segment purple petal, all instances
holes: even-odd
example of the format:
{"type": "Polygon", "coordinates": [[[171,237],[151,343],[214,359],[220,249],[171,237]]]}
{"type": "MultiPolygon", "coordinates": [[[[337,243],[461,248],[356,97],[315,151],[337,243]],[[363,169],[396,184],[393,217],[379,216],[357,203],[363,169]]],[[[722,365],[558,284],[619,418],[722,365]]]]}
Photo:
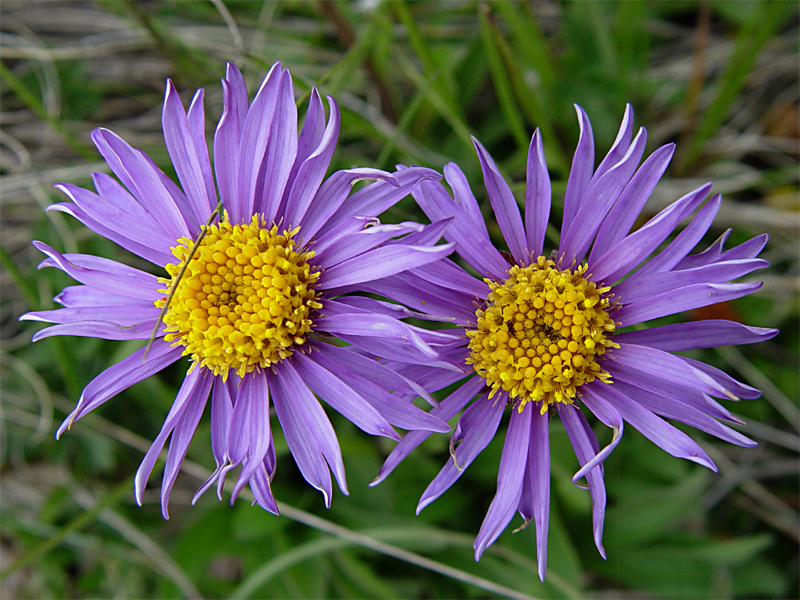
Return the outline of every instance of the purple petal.
{"type": "Polygon", "coordinates": [[[497,491],[491,503],[474,544],[475,559],[479,560],[486,548],[493,543],[508,524],[519,506],[528,457],[528,447],[531,435],[531,416],[537,407],[530,403],[522,412],[512,410],[498,470],[497,491]]]}
{"type": "Polygon", "coordinates": [[[64,421],[56,433],[56,439],[60,437],[73,423],[93,410],[118,393],[160,371],[180,358],[182,349],[178,347],[172,347],[162,340],[155,339],[146,358],[143,362],[146,348],[142,348],[121,361],[105,370],[91,381],[85,388],[74,410],[64,421]]]}
{"type": "Polygon", "coordinates": [[[644,226],[615,244],[591,266],[590,270],[597,284],[604,282],[612,283],[618,279],[644,260],[674,229],[677,223],[693,211],[700,202],[704,199],[711,187],[710,183],[686,195],[673,203],[647,222],[644,226]]]}
{"type": "MultiPolygon", "coordinates": [[[[484,386],[484,380],[476,375],[469,379],[461,386],[439,403],[439,407],[431,410],[428,414],[446,421],[455,416],[484,386]]],[[[376,478],[369,485],[374,486],[382,482],[396,467],[407,456],[430,436],[432,431],[411,431],[404,436],[402,441],[393,449],[382,466],[376,478]]]]}
{"type": "Polygon", "coordinates": [[[417,514],[447,490],[461,475],[464,471],[493,438],[499,425],[506,403],[505,393],[501,393],[491,401],[486,394],[472,403],[459,420],[457,429],[450,441],[451,452],[451,458],[423,493],[416,510],[417,514]],[[455,448],[457,442],[461,443],[455,448]]]}
{"type": "Polygon", "coordinates": [[[624,306],[614,313],[614,319],[624,327],[660,317],[717,303],[731,300],[745,296],[759,289],[763,283],[740,283],[736,284],[695,284],[671,290],[660,295],[652,296],[647,299],[624,306]]]}
{"type": "Polygon", "coordinates": [[[153,302],[164,295],[157,290],[162,286],[155,276],[111,260],[89,255],[75,254],[69,254],[63,255],[43,242],[33,241],[34,246],[49,257],[39,265],[39,268],[50,266],[57,267],[79,282],[101,290],[112,289],[115,293],[128,297],[153,302]]]}
{"type": "Polygon", "coordinates": [[[678,271],[652,272],[646,275],[630,278],[615,286],[613,291],[625,305],[645,301],[669,293],[674,296],[678,295],[681,288],[698,284],[719,284],[735,280],[753,271],[770,266],[767,261],[759,259],[746,259],[733,261],[718,262],[691,269],[678,271]]]}
{"type": "Polygon", "coordinates": [[[454,193],[452,199],[440,182],[423,182],[412,194],[417,203],[432,222],[453,217],[453,223],[445,232],[445,239],[458,245],[458,253],[483,276],[502,279],[506,276],[509,265],[492,244],[484,221],[464,175],[456,165],[449,163],[445,168],[445,176],[454,193]]]}
{"type": "MultiPolygon", "coordinates": [[[[152,230],[153,239],[165,240],[168,246],[176,241],[166,232],[164,225],[160,222],[141,205],[138,200],[125,189],[116,179],[105,173],[94,172],[92,175],[93,183],[100,197],[105,201],[109,203],[118,211],[132,215],[128,218],[148,230],[152,230]]],[[[90,214],[94,212],[86,203],[86,199],[90,192],[74,199],[80,205],[90,214]]],[[[73,187],[69,184],[58,184],[60,185],[73,187]]],[[[105,224],[110,227],[110,223],[105,224]]]]}
{"type": "Polygon", "coordinates": [[[713,243],[705,250],[697,254],[686,256],[675,266],[674,270],[681,270],[705,265],[717,261],[722,252],[722,249],[731,231],[729,228],[713,243]]]}
{"type": "Polygon", "coordinates": [[[221,377],[216,377],[214,383],[211,407],[211,439],[212,451],[218,468],[229,460],[228,449],[228,437],[233,409],[232,399],[227,383],[223,381],[221,377]]]}
{"type": "MultiPolygon", "coordinates": [[[[328,101],[330,108],[330,118],[323,135],[311,153],[302,156],[298,148],[298,160],[303,156],[303,162],[299,165],[295,164],[293,170],[297,168],[297,174],[290,173],[289,178],[290,187],[286,199],[285,222],[290,226],[300,224],[322,181],[330,163],[338,137],[340,125],[340,113],[338,107],[332,98],[328,96],[328,101]]],[[[302,137],[306,130],[305,123],[298,144],[307,143],[312,144],[312,140],[302,137]]],[[[324,124],[324,110],[320,106],[319,110],[324,124]]],[[[315,88],[311,95],[317,94],[317,103],[319,98],[315,88]]],[[[306,124],[309,124],[309,116],[306,116],[306,124]]]]}
{"type": "Polygon", "coordinates": [[[769,238],[768,234],[762,234],[736,247],[721,253],[717,261],[727,261],[754,258],[762,251],[769,238]]]}
{"type": "Polygon", "coordinates": [[[696,371],[700,372],[708,379],[725,391],[726,397],[731,400],[746,399],[755,399],[761,396],[761,391],[748,385],[739,382],[724,372],[717,368],[702,362],[687,357],[677,356],[680,360],[687,364],[696,371]]]}
{"type": "MultiPolygon", "coordinates": [[[[383,179],[366,186],[348,198],[348,202],[329,216],[321,231],[323,233],[335,227],[343,220],[353,216],[377,216],[389,209],[400,200],[410,194],[421,182],[431,179],[440,179],[442,175],[430,169],[419,167],[410,167],[396,172],[390,177],[388,173],[381,176],[369,175],[365,178],[383,179]]],[[[320,192],[326,186],[322,185],[320,192]]]]}
{"type": "MultiPolygon", "coordinates": [[[[213,187],[209,191],[205,174],[209,173],[207,148],[203,139],[202,148],[198,148],[197,135],[192,133],[189,121],[177,91],[171,80],[167,80],[162,116],[162,127],[167,148],[180,182],[196,215],[199,220],[206,220],[217,203],[213,187]],[[203,160],[207,163],[204,169],[203,160]],[[201,153],[205,149],[205,156],[201,153]]],[[[192,102],[195,112],[200,111],[200,124],[203,125],[202,104],[202,89],[192,102]]],[[[197,114],[192,116],[197,123],[197,114]]]]}
{"type": "Polygon", "coordinates": [[[637,371],[658,378],[670,380],[675,384],[684,386],[719,397],[729,397],[730,393],[726,389],[704,374],[691,366],[686,364],[681,358],[654,348],[623,343],[612,351],[613,360],[608,362],[607,368],[623,373],[627,371],[637,371]]]}
{"type": "Polygon", "coordinates": [[[384,243],[393,237],[407,234],[413,231],[421,230],[423,226],[409,222],[409,223],[378,225],[370,227],[342,236],[334,242],[327,244],[324,248],[316,250],[314,263],[322,268],[327,269],[343,261],[359,255],[384,243]]]}
{"type": "Polygon", "coordinates": [[[717,468],[713,462],[702,449],[687,435],[664,421],[620,392],[612,385],[605,390],[605,394],[624,419],[645,436],[668,453],[678,458],[684,458],[707,467],[716,472],[717,468]]]}
{"type": "Polygon", "coordinates": [[[278,506],[272,493],[270,484],[271,480],[270,476],[267,471],[266,463],[260,463],[253,477],[250,481],[250,485],[256,502],[264,509],[276,515],[280,514],[278,506]]]}
{"type": "MultiPolygon", "coordinates": [[[[200,402],[202,398],[207,397],[213,378],[203,369],[196,369],[191,373],[187,374],[164,422],[158,435],[146,453],[134,479],[134,486],[137,505],[142,506],[143,493],[152,470],[167,439],[180,420],[189,404],[200,402]]],[[[165,508],[162,504],[162,512],[166,513],[165,508]]]]}
{"type": "Polygon", "coordinates": [[[569,263],[583,259],[603,220],[619,197],[623,189],[634,173],[643,153],[646,140],[646,132],[641,128],[635,139],[619,162],[601,176],[595,175],[590,183],[583,201],[573,220],[562,234],[557,253],[569,263]]]}
{"type": "Polygon", "coordinates": [[[291,170],[297,156],[298,139],[297,134],[297,111],[292,80],[288,70],[284,70],[281,74],[279,86],[275,102],[275,110],[263,163],[260,170],[263,175],[257,185],[255,211],[263,214],[268,222],[279,221],[283,215],[278,215],[279,204],[284,195],[291,170]]]}
{"type": "MultiPolygon", "coordinates": [[[[589,463],[598,451],[598,444],[593,432],[579,408],[569,405],[557,404],[557,409],[579,462],[582,466],[589,463]]],[[[588,472],[586,476],[592,501],[593,525],[594,541],[599,552],[605,560],[606,556],[602,543],[606,494],[603,477],[602,464],[588,472]]]]}
{"type": "Polygon", "coordinates": [[[92,131],[92,139],[103,157],[120,180],[153,217],[160,222],[165,231],[174,239],[190,235],[185,219],[152,163],[147,159],[143,153],[133,148],[118,136],[107,129],[102,128],[92,131]]]}
{"type": "Polygon", "coordinates": [[[236,462],[242,461],[244,465],[231,495],[231,504],[235,501],[241,491],[262,465],[268,454],[272,441],[269,408],[269,392],[266,376],[262,373],[250,373],[243,377],[241,386],[235,399],[228,437],[229,441],[231,461],[236,462]],[[242,448],[242,441],[246,442],[246,447],[242,448]]]}
{"type": "Polygon", "coordinates": [[[704,412],[690,405],[665,397],[655,397],[646,390],[621,382],[614,382],[615,387],[623,394],[646,409],[658,415],[684,423],[721,439],[740,446],[751,447],[757,444],[745,436],[720,423],[704,412]]]}
{"type": "Polygon", "coordinates": [[[574,219],[583,201],[594,171],[594,147],[593,134],[590,121],[584,110],[576,104],[574,106],[577,112],[580,130],[579,140],[574,155],[566,187],[564,202],[564,210],[561,231],[566,231],[574,219]]]}
{"type": "Polygon", "coordinates": [[[206,372],[201,379],[201,383],[193,391],[188,399],[186,404],[173,429],[163,475],[161,491],[161,502],[162,514],[165,519],[169,519],[168,505],[169,501],[169,496],[179,472],[183,461],[207,402],[210,386],[213,378],[206,372]]]}
{"type": "Polygon", "coordinates": [[[777,335],[778,329],[773,329],[747,326],[736,322],[724,320],[705,320],[696,322],[683,323],[627,332],[615,335],[614,341],[654,347],[667,352],[677,352],[703,348],[709,348],[730,345],[749,344],[767,340],[777,335]]]}
{"type": "Polygon", "coordinates": [[[509,186],[500,173],[493,159],[477,139],[473,137],[472,141],[477,151],[483,173],[486,189],[499,226],[512,254],[518,263],[527,264],[530,259],[530,254],[527,248],[524,229],[518,205],[509,186]]]}
{"type": "Polygon", "coordinates": [[[338,363],[335,359],[344,357],[342,352],[331,352],[326,349],[314,354],[313,361],[329,372],[336,372],[354,392],[369,403],[388,423],[410,431],[419,430],[438,432],[448,432],[451,428],[440,419],[416,407],[411,401],[404,398],[395,393],[391,393],[386,389],[375,383],[375,378],[380,376],[383,369],[373,368],[373,377],[365,376],[349,370],[348,366],[338,363]]]}
{"type": "Polygon", "coordinates": [[[637,278],[649,273],[668,271],[674,268],[695,246],[705,234],[713,222],[721,203],[721,195],[717,194],[701,208],[691,222],[673,241],[669,246],[643,265],[634,275],[637,278]]]}
{"type": "Polygon", "coordinates": [[[206,190],[205,197],[209,202],[208,206],[198,206],[196,210],[199,220],[205,222],[217,203],[217,197],[205,133],[204,90],[199,89],[190,103],[187,115],[190,135],[199,161],[203,180],[206,190]]]}
{"type": "Polygon", "coordinates": [[[55,325],[39,331],[32,337],[33,342],[50,337],[60,335],[87,337],[93,337],[111,340],[126,340],[149,339],[156,324],[157,316],[150,320],[132,325],[123,326],[116,323],[105,321],[91,320],[55,325]]]}
{"type": "Polygon", "coordinates": [[[256,211],[256,203],[262,199],[256,196],[261,178],[268,175],[261,170],[266,158],[265,154],[275,120],[282,71],[280,63],[275,63],[264,79],[241,125],[240,135],[236,138],[230,136],[226,137],[227,145],[215,151],[215,156],[219,151],[239,153],[235,166],[239,172],[236,180],[237,188],[228,191],[233,193],[227,199],[229,203],[223,201],[229,213],[231,222],[236,224],[248,221],[256,211]]]}
{"type": "Polygon", "coordinates": [[[273,391],[275,409],[281,424],[290,450],[304,478],[314,487],[322,492],[325,500],[326,507],[330,508],[332,497],[332,490],[329,466],[333,471],[342,492],[348,494],[340,448],[334,431],[323,409],[289,362],[282,361],[275,375],[270,377],[270,386],[273,391]]]}
{"type": "Polygon", "coordinates": [[[543,415],[540,410],[533,410],[531,421],[530,437],[528,452],[527,472],[523,483],[523,487],[519,510],[526,522],[517,531],[527,526],[530,521],[534,520],[536,530],[538,575],[544,582],[547,560],[547,543],[549,523],[550,483],[550,456],[548,422],[550,417],[546,411],[543,415]]]}
{"type": "Polygon", "coordinates": [[[29,312],[19,318],[23,321],[33,321],[53,323],[71,323],[90,320],[107,321],[122,326],[131,326],[146,321],[150,321],[152,327],[161,310],[153,306],[148,307],[92,306],[90,307],[79,307],[42,311],[29,312]]]}
{"type": "MultiPolygon", "coordinates": [[[[444,285],[450,289],[478,299],[485,299],[489,292],[489,287],[485,282],[472,276],[450,259],[444,259],[415,269],[414,274],[425,280],[440,286],[444,285]]],[[[470,302],[470,308],[474,313],[474,302],[470,302]]]]}
{"type": "MultiPolygon", "coordinates": [[[[384,171],[368,168],[356,168],[335,172],[320,186],[304,215],[300,224],[301,228],[300,236],[308,242],[317,238],[318,232],[320,238],[329,232],[333,232],[346,222],[351,221],[353,217],[372,217],[376,215],[351,211],[346,217],[342,216],[342,207],[352,188],[358,181],[370,179],[382,180],[383,187],[376,188],[374,183],[364,188],[359,193],[370,190],[383,198],[392,198],[392,191],[401,190],[401,185],[394,176],[384,171]]],[[[405,190],[397,200],[408,194],[409,189],[402,185],[405,190]]]]}
{"type": "MultiPolygon", "coordinates": [[[[730,422],[741,423],[741,421],[735,417],[723,406],[708,395],[692,387],[681,385],[669,379],[654,376],[634,370],[620,370],[611,362],[604,362],[603,366],[608,368],[614,381],[623,381],[649,391],[653,395],[666,397],[692,406],[716,418],[726,420],[730,422]]],[[[602,389],[596,389],[598,394],[602,393],[602,389]]]]}
{"type": "MultiPolygon", "coordinates": [[[[216,180],[222,204],[226,209],[230,218],[235,218],[238,223],[244,219],[243,209],[239,205],[240,173],[240,163],[239,149],[242,121],[239,120],[238,94],[234,91],[228,81],[222,79],[223,99],[223,111],[215,131],[213,157],[216,180]]],[[[246,88],[243,101],[245,112],[248,105],[246,88]]],[[[229,71],[232,69],[229,63],[229,71]]]]}
{"type": "Polygon", "coordinates": [[[309,357],[297,354],[292,363],[298,374],[319,397],[362,430],[372,435],[379,435],[388,437],[397,441],[401,439],[382,415],[369,403],[338,377],[309,357]]]}
{"type": "Polygon", "coordinates": [[[615,408],[603,398],[602,393],[606,384],[601,383],[597,385],[588,385],[582,388],[583,395],[581,399],[584,405],[602,422],[613,430],[612,439],[609,443],[580,469],[572,478],[573,483],[577,483],[581,479],[586,477],[588,473],[598,465],[602,464],[616,447],[621,439],[624,429],[624,423],[622,418],[615,408]]]}
{"type": "Polygon", "coordinates": [[[622,121],[616,137],[609,151],[598,167],[594,175],[595,180],[599,178],[618,164],[629,149],[631,144],[630,140],[633,130],[633,124],[634,118],[633,109],[630,104],[626,104],[622,121]]]}
{"type": "Polygon", "coordinates": [[[153,306],[152,301],[131,298],[123,296],[119,296],[110,292],[83,285],[66,286],[59,294],[54,297],[54,301],[59,303],[68,308],[96,307],[107,306],[115,306],[122,310],[128,307],[135,309],[152,308],[153,306]]]}
{"type": "Polygon", "coordinates": [[[543,254],[543,248],[546,229],[549,219],[551,203],[551,186],[545,158],[541,135],[538,127],[532,138],[528,154],[525,216],[526,246],[533,257],[537,257],[543,254]]]}
{"type": "Polygon", "coordinates": [[[589,260],[591,264],[612,246],[626,236],[640,214],[651,194],[667,167],[674,153],[675,144],[668,144],[656,150],[642,165],[622,192],[602,223],[595,238],[589,260]]]}
{"type": "Polygon", "coordinates": [[[320,282],[322,289],[329,289],[366,282],[392,275],[439,260],[452,252],[454,247],[453,243],[435,246],[403,246],[399,245],[380,247],[337,264],[324,272],[320,282]]]}

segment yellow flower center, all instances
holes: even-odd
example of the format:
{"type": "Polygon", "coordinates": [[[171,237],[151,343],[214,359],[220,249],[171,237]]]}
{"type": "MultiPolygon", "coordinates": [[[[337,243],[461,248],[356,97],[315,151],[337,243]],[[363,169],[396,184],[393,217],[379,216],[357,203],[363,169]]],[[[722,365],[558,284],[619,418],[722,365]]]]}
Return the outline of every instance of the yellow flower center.
{"type": "Polygon", "coordinates": [[[587,267],[583,265],[574,269],[558,270],[552,260],[539,257],[535,263],[525,267],[513,266],[509,271],[509,277],[503,284],[487,281],[491,289],[486,302],[486,308],[477,310],[477,328],[467,332],[471,354],[467,361],[492,389],[490,397],[503,388],[520,411],[529,401],[540,402],[542,414],[554,402],[572,403],[577,388],[596,379],[610,384],[610,376],[596,361],[611,347],[620,347],[609,338],[617,325],[608,315],[609,300],[605,295],[609,287],[599,288],[584,277],[587,267]]]}
{"type": "MultiPolygon", "coordinates": [[[[257,215],[247,225],[231,225],[225,216],[219,224],[210,225],[188,264],[165,314],[165,340],[185,347],[183,354],[191,356],[195,366],[199,364],[226,379],[231,369],[241,376],[258,368],[263,369],[291,355],[295,347],[303,345],[312,327],[312,312],[321,307],[313,288],[320,272],[312,272],[308,262],[314,252],[294,250],[296,229],[279,234],[277,225],[268,230],[257,215]]],[[[162,292],[169,293],[188,257],[194,241],[182,237],[172,251],[179,262],[165,266],[172,279],[160,279],[167,287],[162,292]]],[[[155,302],[157,307],[163,307],[166,297],[155,302]]]]}

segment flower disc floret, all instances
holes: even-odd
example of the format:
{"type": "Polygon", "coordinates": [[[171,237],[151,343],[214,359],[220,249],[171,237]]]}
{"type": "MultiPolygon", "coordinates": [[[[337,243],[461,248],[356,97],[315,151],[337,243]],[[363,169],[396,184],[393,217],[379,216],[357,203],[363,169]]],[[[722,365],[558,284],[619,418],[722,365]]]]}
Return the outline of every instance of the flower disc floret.
{"type": "MultiPolygon", "coordinates": [[[[299,229],[286,230],[279,234],[277,225],[267,229],[257,215],[247,225],[232,225],[225,216],[220,223],[208,226],[177,287],[164,317],[166,341],[186,347],[183,352],[195,362],[226,379],[231,369],[240,376],[257,369],[263,369],[291,355],[296,348],[303,345],[312,327],[312,313],[321,307],[313,287],[320,275],[307,264],[314,252],[295,250],[294,236],[299,229]]],[[[194,240],[182,237],[172,251],[179,262],[165,266],[172,279],[161,279],[167,286],[162,292],[169,294],[190,254],[194,240]]],[[[166,297],[156,301],[156,306],[163,307],[166,297]]]]}
{"type": "Polygon", "coordinates": [[[596,379],[610,384],[610,375],[596,362],[610,347],[620,347],[611,340],[616,324],[609,315],[608,287],[599,288],[585,277],[586,265],[571,269],[559,270],[553,261],[540,256],[535,263],[524,267],[516,265],[509,270],[509,277],[503,284],[486,280],[491,290],[486,301],[486,307],[477,311],[477,328],[467,330],[471,354],[467,361],[492,389],[490,398],[501,389],[508,393],[511,402],[521,410],[528,401],[541,402],[542,414],[553,402],[572,403],[579,387],[596,379]]]}

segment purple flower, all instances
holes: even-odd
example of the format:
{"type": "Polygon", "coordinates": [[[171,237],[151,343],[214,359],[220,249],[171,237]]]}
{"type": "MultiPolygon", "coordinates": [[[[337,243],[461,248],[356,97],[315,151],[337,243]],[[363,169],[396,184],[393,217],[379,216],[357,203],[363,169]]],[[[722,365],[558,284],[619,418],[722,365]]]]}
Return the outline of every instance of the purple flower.
{"type": "MultiPolygon", "coordinates": [[[[703,205],[711,187],[709,183],[677,200],[631,234],[631,228],[669,162],[674,148],[672,144],[659,148],[639,166],[646,140],[644,128],[631,141],[633,113],[628,105],[618,137],[595,171],[593,135],[587,115],[577,106],[581,133],[566,188],[560,243],[552,253],[544,255],[545,231],[550,220],[551,188],[539,132],[534,133],[528,156],[524,218],[510,189],[487,151],[474,139],[488,196],[509,252],[493,247],[480,211],[462,171],[452,163],[443,170],[453,196],[438,182],[424,182],[413,195],[430,220],[454,219],[444,236],[483,280],[476,279],[448,259],[370,283],[368,289],[450,321],[463,329],[462,343],[445,351],[451,361],[468,365],[470,375],[431,413],[448,420],[463,410],[450,442],[451,458],[422,495],[418,512],[449,488],[495,435],[506,407],[510,407],[509,423],[499,467],[497,491],[474,544],[477,560],[519,510],[525,525],[535,521],[539,575],[544,579],[549,509],[550,465],[547,422],[555,414],[561,419],[581,466],[572,482],[585,478],[593,503],[594,539],[601,556],[605,498],[602,463],[618,443],[626,421],[667,452],[717,470],[713,462],[691,438],[663,419],[677,420],[737,445],[751,446],[755,443],[717,420],[739,422],[713,398],[757,398],[760,393],[715,368],[672,352],[766,340],[778,332],[718,319],[641,329],[635,326],[652,319],[744,296],[761,287],[759,283],[729,283],[768,264],[756,257],[766,242],[765,235],[723,252],[726,234],[701,254],[688,254],[708,229],[721,202],[718,194],[703,205]],[[601,450],[585,415],[587,411],[613,430],[613,440],[601,450]],[[682,220],[697,210],[692,220],[664,249],[657,251],[682,220]]],[[[397,369],[433,391],[453,383],[464,376],[410,364],[397,369]]],[[[429,433],[412,431],[390,454],[373,485],[383,480],[429,433]]]]}
{"type": "Polygon", "coordinates": [[[182,190],[147,156],[105,128],[93,132],[94,143],[120,182],[100,172],[93,175],[97,194],[67,183],[57,186],[73,201],[49,207],[72,215],[94,231],[167,271],[164,278],[97,256],[61,253],[38,241],[34,244],[49,257],[40,265],[59,268],[82,284],[65,288],[56,298],[64,309],[28,313],[23,319],[57,323],[35,334],[34,341],[57,334],[120,340],[148,340],[155,328],[170,289],[175,291],[149,352],[142,348],[90,381],[57,435],[119,392],[187,356],[192,364],[161,430],[136,473],[135,488],[138,503],[159,454],[171,434],[161,493],[162,512],[167,519],[169,494],[210,394],[212,449],[218,467],[197,496],[216,483],[220,495],[227,472],[241,465],[231,502],[249,482],[258,505],[277,514],[278,508],[269,485],[277,468],[269,409],[274,408],[291,452],[304,478],[331,503],[331,469],[342,492],[347,493],[343,462],[336,435],[315,394],[367,433],[401,439],[392,427],[444,432],[450,427],[388,390],[429,397],[419,386],[363,355],[379,351],[384,358],[460,370],[439,357],[437,348],[453,337],[413,327],[397,319],[410,314],[403,307],[343,293],[380,278],[434,262],[452,250],[452,245],[433,246],[448,223],[383,225],[375,218],[425,180],[440,178],[433,170],[413,167],[394,174],[366,168],[339,171],[324,179],[339,135],[340,110],[329,96],[329,118],[316,88],[298,137],[294,88],[289,72],[274,64],[251,104],[242,74],[230,64],[223,85],[224,107],[214,138],[212,171],[204,129],[203,90],[197,91],[187,113],[171,81],[167,83],[163,112],[164,135],[182,190]],[[352,185],[363,179],[377,180],[351,195],[352,185]],[[332,335],[343,339],[349,347],[325,343],[332,335]],[[218,190],[223,212],[214,216],[218,190]],[[192,255],[193,242],[203,230],[204,236],[192,255]]]}

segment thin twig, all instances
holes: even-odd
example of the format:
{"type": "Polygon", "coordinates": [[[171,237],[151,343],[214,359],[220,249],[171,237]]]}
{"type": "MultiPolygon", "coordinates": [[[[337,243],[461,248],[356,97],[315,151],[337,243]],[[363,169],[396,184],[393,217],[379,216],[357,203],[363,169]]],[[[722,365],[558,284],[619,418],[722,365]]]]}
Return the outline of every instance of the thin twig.
{"type": "Polygon", "coordinates": [[[157,334],[158,330],[162,323],[171,301],[182,279],[189,264],[206,233],[207,229],[220,211],[222,206],[222,201],[220,201],[212,212],[205,224],[201,228],[200,232],[195,240],[189,253],[179,271],[171,286],[165,302],[160,313],[147,344],[142,359],[142,364],[146,361],[148,354],[157,334]]]}

